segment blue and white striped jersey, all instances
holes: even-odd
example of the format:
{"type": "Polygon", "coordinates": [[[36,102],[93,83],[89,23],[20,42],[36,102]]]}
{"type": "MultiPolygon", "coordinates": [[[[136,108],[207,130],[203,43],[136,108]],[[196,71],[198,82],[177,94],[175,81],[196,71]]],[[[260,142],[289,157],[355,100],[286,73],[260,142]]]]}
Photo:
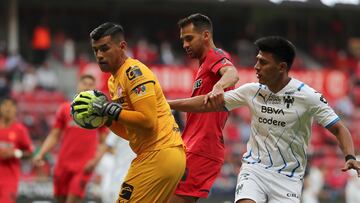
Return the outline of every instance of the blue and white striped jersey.
{"type": "Polygon", "coordinates": [[[283,89],[276,93],[271,92],[266,86],[258,83],[249,83],[241,86],[237,89],[225,92],[225,107],[228,111],[241,106],[248,106],[252,114],[251,125],[251,133],[249,141],[247,145],[247,151],[243,156],[243,163],[259,165],[266,169],[280,173],[292,178],[302,179],[303,178],[307,160],[306,152],[311,132],[311,126],[314,119],[321,125],[327,128],[336,123],[340,119],[328,104],[324,97],[313,89],[296,79],[292,78],[288,84],[283,89]]]}

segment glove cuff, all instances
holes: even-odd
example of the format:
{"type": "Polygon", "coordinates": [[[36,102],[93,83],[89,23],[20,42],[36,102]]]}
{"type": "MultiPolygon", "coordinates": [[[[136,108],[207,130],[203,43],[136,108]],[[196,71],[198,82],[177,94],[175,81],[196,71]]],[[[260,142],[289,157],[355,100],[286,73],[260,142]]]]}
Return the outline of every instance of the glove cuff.
{"type": "Polygon", "coordinates": [[[117,121],[122,109],[121,105],[117,103],[111,102],[112,103],[107,103],[105,104],[104,115],[108,116],[111,120],[115,120],[117,121]]]}

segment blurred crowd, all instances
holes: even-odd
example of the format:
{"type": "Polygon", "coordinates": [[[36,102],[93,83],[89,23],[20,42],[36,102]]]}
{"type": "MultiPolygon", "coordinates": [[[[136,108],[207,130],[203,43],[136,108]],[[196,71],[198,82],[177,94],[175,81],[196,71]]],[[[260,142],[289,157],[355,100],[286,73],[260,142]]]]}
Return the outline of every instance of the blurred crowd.
{"type": "MultiPolygon", "coordinates": [[[[35,147],[37,150],[49,131],[58,105],[72,96],[75,91],[74,85],[77,78],[87,64],[93,61],[92,53],[81,48],[83,46],[61,31],[52,34],[47,26],[39,26],[34,29],[31,45],[32,51],[29,56],[23,57],[19,54],[7,54],[6,43],[0,41],[0,97],[13,96],[18,102],[19,118],[29,129],[35,147]]],[[[349,94],[330,103],[348,126],[352,134],[357,153],[360,155],[360,55],[358,50],[360,46],[360,39],[349,39],[346,46],[341,47],[325,39],[306,46],[299,46],[297,58],[294,65],[294,69],[333,69],[342,71],[348,75],[350,90],[349,94]]],[[[344,173],[340,170],[344,162],[343,156],[336,146],[336,140],[330,133],[314,124],[311,142],[308,147],[310,153],[307,174],[305,181],[304,198],[314,198],[322,200],[337,200],[345,198],[345,192],[352,189],[344,190],[348,184],[353,183],[353,174],[344,173]]],[[[246,150],[246,146],[250,133],[250,113],[245,109],[239,109],[231,113],[224,131],[226,150],[225,162],[222,171],[213,188],[212,195],[228,195],[232,198],[235,187],[237,175],[241,165],[241,157],[246,150]]],[[[194,62],[186,58],[180,45],[175,39],[171,41],[161,35],[155,40],[151,40],[144,37],[129,38],[129,55],[151,66],[161,64],[165,67],[180,65],[191,68],[198,67],[194,62]]],[[[34,168],[28,160],[22,164],[22,181],[19,195],[30,196],[35,194],[50,198],[52,193],[51,186],[52,168],[57,156],[57,149],[47,156],[47,164],[40,168],[34,168]]],[[[252,43],[254,36],[250,37],[245,36],[233,41],[231,47],[223,47],[231,52],[237,68],[251,68],[255,60],[256,51],[252,43]]],[[[89,188],[89,195],[93,197],[100,195],[101,173],[94,176],[93,181],[89,188]]],[[[184,114],[176,112],[176,117],[182,127],[184,120],[184,114]]],[[[333,29],[340,34],[342,28],[341,24],[334,22],[333,29]]],[[[217,46],[222,47],[221,43],[217,46]]]]}

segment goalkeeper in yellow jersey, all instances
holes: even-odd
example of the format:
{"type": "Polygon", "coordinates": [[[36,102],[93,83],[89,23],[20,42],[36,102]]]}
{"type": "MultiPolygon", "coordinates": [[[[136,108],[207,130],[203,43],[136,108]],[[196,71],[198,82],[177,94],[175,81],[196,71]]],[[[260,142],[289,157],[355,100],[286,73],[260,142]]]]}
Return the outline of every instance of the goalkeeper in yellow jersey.
{"type": "Polygon", "coordinates": [[[119,193],[118,203],[132,202],[147,203],[166,203],[171,196],[184,173],[185,167],[185,151],[178,126],[176,123],[164,96],[160,84],[151,70],[138,60],[131,58],[126,55],[127,44],[124,37],[124,31],[121,25],[107,22],[94,29],[90,34],[92,47],[101,71],[108,72],[112,74],[108,81],[108,85],[111,98],[111,102],[107,100],[105,95],[101,96],[95,96],[86,92],[82,92],[72,103],[73,110],[77,112],[79,117],[83,117],[94,113],[99,115],[108,117],[108,121],[106,124],[115,134],[129,141],[131,148],[138,155],[132,162],[119,193]]]}

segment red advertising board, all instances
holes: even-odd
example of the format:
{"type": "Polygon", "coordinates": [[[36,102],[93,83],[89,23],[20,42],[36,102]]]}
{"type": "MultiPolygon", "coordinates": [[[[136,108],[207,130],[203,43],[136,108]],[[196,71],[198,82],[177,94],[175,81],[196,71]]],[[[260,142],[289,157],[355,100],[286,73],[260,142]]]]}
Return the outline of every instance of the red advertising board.
{"type": "MultiPolygon", "coordinates": [[[[296,78],[320,92],[330,101],[334,99],[339,98],[347,94],[349,89],[348,75],[340,71],[324,69],[317,70],[290,70],[290,76],[296,78]]],[[[175,98],[190,97],[196,72],[196,70],[182,66],[171,65],[169,66],[151,66],[151,69],[157,77],[167,98],[175,98]]],[[[257,82],[257,79],[254,70],[250,68],[246,69],[242,69],[238,69],[240,79],[236,86],[249,82],[257,82]]],[[[83,71],[88,73],[93,71],[97,77],[101,82],[100,86],[104,85],[106,86],[106,81],[105,77],[109,76],[100,77],[101,73],[96,64],[89,65],[87,70],[83,71]],[[94,69],[98,69],[95,72],[94,69]]],[[[106,87],[97,87],[104,90],[106,87]]]]}

